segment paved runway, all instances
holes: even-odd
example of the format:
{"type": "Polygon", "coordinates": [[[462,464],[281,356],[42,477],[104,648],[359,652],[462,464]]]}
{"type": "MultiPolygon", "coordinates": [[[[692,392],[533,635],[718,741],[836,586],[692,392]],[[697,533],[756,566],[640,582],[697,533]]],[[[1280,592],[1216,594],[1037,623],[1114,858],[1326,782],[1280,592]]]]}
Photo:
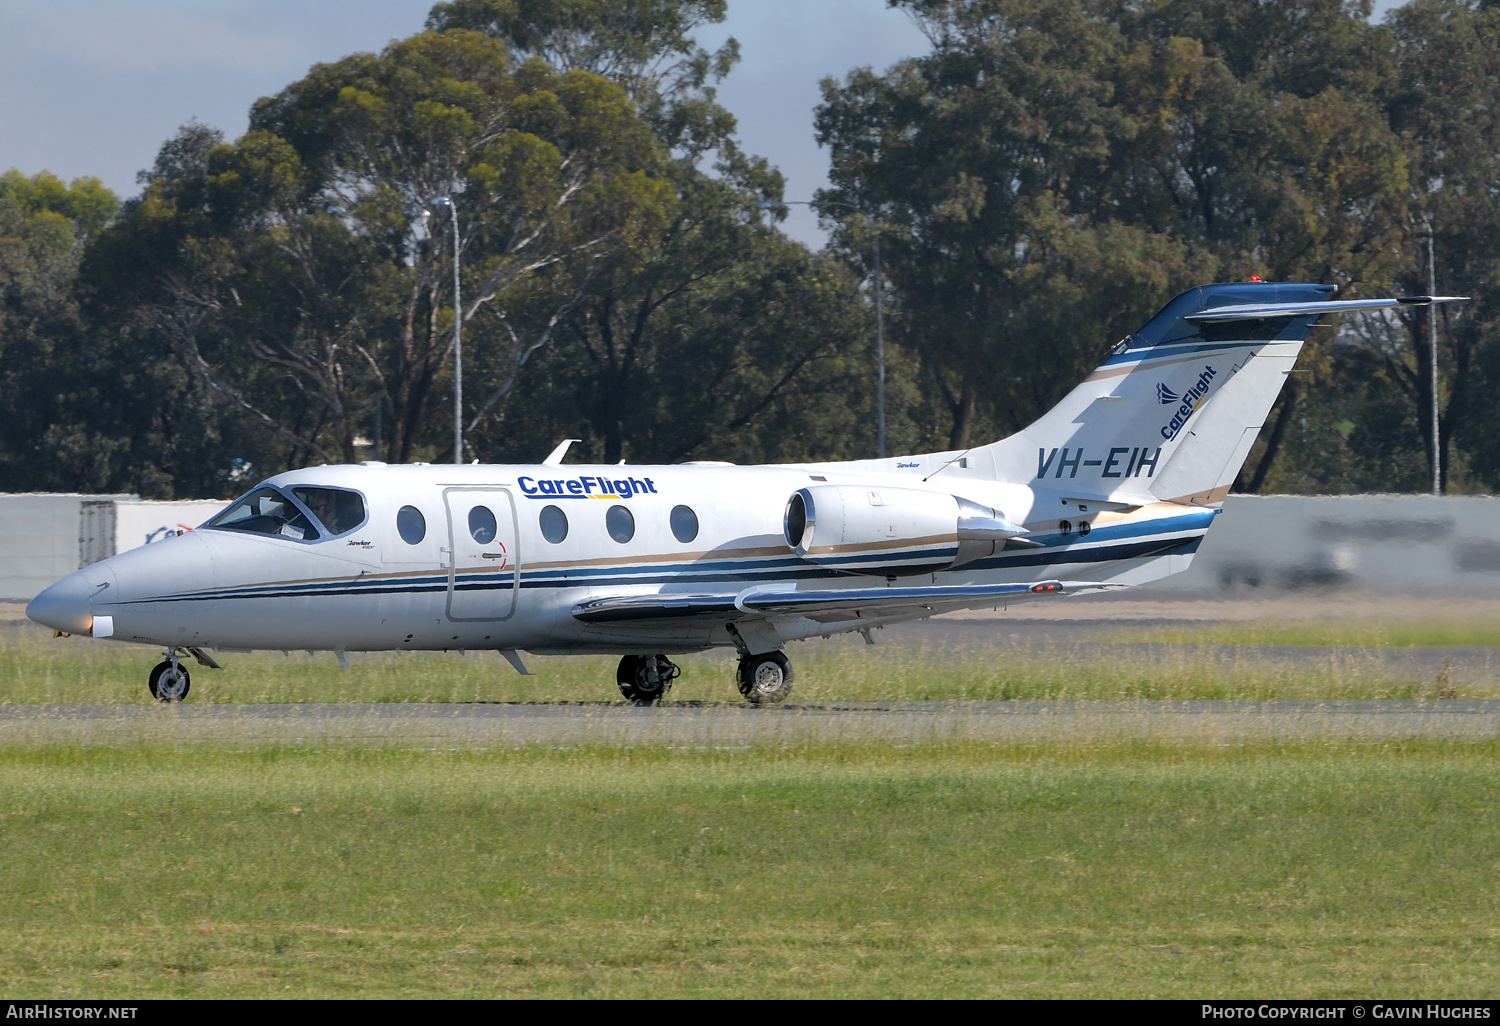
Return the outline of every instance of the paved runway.
{"type": "Polygon", "coordinates": [[[886,740],[909,743],[965,739],[1011,742],[1120,738],[1224,740],[1260,738],[1443,738],[1476,740],[1500,736],[1500,700],[1277,701],[979,701],[799,704],[761,709],[733,703],[670,703],[655,708],[619,703],[413,704],[384,703],[232,705],[228,704],[0,706],[0,745],[36,743],[127,744],[145,743],[364,744],[467,748],[589,744],[727,747],[766,742],[886,740]]]}

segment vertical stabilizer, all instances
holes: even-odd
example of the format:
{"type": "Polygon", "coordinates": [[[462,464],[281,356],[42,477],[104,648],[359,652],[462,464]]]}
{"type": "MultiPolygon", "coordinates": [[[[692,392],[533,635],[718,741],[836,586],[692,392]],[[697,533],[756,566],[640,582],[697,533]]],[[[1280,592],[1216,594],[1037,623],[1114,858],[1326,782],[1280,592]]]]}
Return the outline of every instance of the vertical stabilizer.
{"type": "Polygon", "coordinates": [[[1024,430],[975,452],[991,456],[999,479],[1029,483],[1035,492],[1133,506],[1162,500],[1213,506],[1222,502],[1289,374],[1318,311],[1305,308],[1326,303],[1334,286],[1308,284],[1238,283],[1200,286],[1177,296],[1143,327],[1120,344],[1105,362],[1053,409],[1024,430]],[[1214,320],[1194,320],[1209,310],[1280,304],[1273,316],[1216,315],[1214,320]]]}

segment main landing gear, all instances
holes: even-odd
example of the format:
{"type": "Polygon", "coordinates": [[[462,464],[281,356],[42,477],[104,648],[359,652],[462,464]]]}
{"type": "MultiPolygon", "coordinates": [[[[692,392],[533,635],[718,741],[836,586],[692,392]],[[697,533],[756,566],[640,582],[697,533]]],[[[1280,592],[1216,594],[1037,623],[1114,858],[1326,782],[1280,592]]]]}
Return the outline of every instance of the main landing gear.
{"type": "Polygon", "coordinates": [[[737,665],[736,683],[741,694],[753,705],[781,703],[791,693],[794,674],[790,662],[781,651],[774,651],[755,655],[744,654],[737,665]]]}
{"type": "Polygon", "coordinates": [[[148,684],[152,697],[162,702],[178,702],[185,699],[190,690],[190,674],[180,663],[176,650],[172,649],[166,653],[168,658],[153,668],[150,674],[148,684]]]}
{"type": "MultiPolygon", "coordinates": [[[[790,660],[779,650],[754,655],[743,651],[736,670],[736,684],[742,696],[753,705],[782,703],[791,693],[794,676],[790,660]]],[[[626,655],[620,661],[617,672],[617,683],[623,696],[629,701],[641,704],[650,704],[661,700],[670,690],[673,682],[680,674],[680,668],[663,655],[626,655]]]]}
{"type": "Polygon", "coordinates": [[[669,692],[673,681],[680,675],[681,669],[664,655],[627,655],[621,659],[617,672],[617,683],[622,694],[627,700],[641,704],[650,704],[658,701],[669,692]]]}

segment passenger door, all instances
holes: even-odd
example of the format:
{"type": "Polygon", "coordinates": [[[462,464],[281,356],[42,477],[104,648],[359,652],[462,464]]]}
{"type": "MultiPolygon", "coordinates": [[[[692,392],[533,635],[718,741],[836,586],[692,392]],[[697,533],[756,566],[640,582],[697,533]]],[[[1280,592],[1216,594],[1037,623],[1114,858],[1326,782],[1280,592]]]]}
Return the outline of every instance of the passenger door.
{"type": "Polygon", "coordinates": [[[494,621],[507,619],[514,614],[520,579],[520,565],[517,544],[518,525],[513,498],[508,488],[475,486],[445,488],[444,498],[449,530],[447,617],[454,621],[494,621]]]}

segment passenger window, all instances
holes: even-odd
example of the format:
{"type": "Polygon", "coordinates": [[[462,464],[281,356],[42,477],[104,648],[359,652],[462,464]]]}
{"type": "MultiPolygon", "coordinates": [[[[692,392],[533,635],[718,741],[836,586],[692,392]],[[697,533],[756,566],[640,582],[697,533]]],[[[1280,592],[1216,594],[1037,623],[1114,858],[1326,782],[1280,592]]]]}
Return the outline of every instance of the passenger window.
{"type": "Polygon", "coordinates": [[[622,544],[630,541],[633,537],[635,530],[635,524],[633,516],[625,506],[616,505],[609,508],[606,515],[606,525],[607,531],[612,539],[622,544]]]}
{"type": "Polygon", "coordinates": [[[366,517],[363,500],[357,493],[331,488],[299,486],[292,489],[293,495],[305,505],[328,534],[334,536],[346,533],[362,525],[366,517]]]}
{"type": "Polygon", "coordinates": [[[695,512],[690,508],[684,505],[677,505],[671,511],[669,519],[671,529],[674,536],[680,543],[689,543],[696,539],[699,531],[699,523],[695,512]]]}
{"type": "Polygon", "coordinates": [[[565,513],[558,507],[554,505],[548,505],[541,510],[539,518],[540,529],[545,540],[554,544],[560,543],[567,537],[569,526],[565,513]]]}
{"type": "Polygon", "coordinates": [[[414,507],[408,505],[401,508],[397,515],[397,529],[401,538],[409,545],[416,545],[424,539],[426,530],[425,519],[420,511],[414,507]]]}
{"type": "Polygon", "coordinates": [[[241,498],[203,526],[208,528],[278,536],[307,541],[319,538],[318,530],[293,502],[274,488],[262,487],[241,498]]]}
{"type": "Polygon", "coordinates": [[[495,539],[497,532],[497,521],[492,511],[485,506],[476,506],[470,510],[468,518],[469,529],[473,539],[481,545],[490,543],[495,539]]]}

